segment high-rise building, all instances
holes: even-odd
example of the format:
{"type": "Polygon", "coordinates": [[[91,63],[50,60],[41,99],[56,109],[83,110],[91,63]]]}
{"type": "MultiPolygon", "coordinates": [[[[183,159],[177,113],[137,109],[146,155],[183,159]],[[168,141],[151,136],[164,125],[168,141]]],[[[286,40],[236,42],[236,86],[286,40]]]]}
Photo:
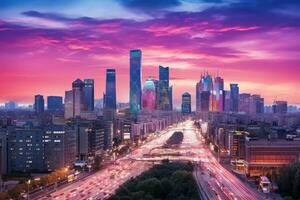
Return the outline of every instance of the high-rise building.
{"type": "Polygon", "coordinates": [[[210,103],[210,92],[208,91],[202,91],[200,94],[201,101],[200,102],[200,111],[203,112],[209,112],[210,110],[209,111],[210,103]]]}
{"type": "Polygon", "coordinates": [[[230,112],[231,100],[231,95],[230,91],[224,91],[224,111],[226,112],[230,112]]]}
{"type": "Polygon", "coordinates": [[[166,81],[167,83],[168,88],[169,86],[169,67],[167,67],[159,66],[159,80],[162,81],[166,81]]]}
{"type": "Polygon", "coordinates": [[[250,99],[251,95],[248,93],[241,93],[243,94],[239,94],[239,101],[238,110],[239,112],[249,114],[250,112],[250,99]]]}
{"type": "Polygon", "coordinates": [[[223,112],[224,110],[224,80],[220,77],[216,77],[214,80],[212,97],[212,108],[211,110],[215,112],[223,112]]]}
{"type": "Polygon", "coordinates": [[[64,115],[65,119],[73,118],[74,117],[73,104],[73,91],[71,90],[69,91],[65,91],[64,107],[64,115]]]}
{"type": "Polygon", "coordinates": [[[106,72],[106,86],[105,103],[105,108],[107,109],[111,109],[116,110],[117,106],[116,105],[116,73],[115,69],[107,69],[106,72]]]}
{"type": "Polygon", "coordinates": [[[230,101],[231,99],[230,107],[230,111],[233,112],[238,112],[239,95],[239,89],[238,84],[233,83],[231,84],[230,85],[230,101]]]}
{"type": "Polygon", "coordinates": [[[84,100],[85,102],[87,107],[87,111],[94,111],[94,79],[84,79],[84,88],[83,86],[84,100]]]}
{"type": "MultiPolygon", "coordinates": [[[[202,112],[213,111],[213,99],[211,94],[213,93],[213,82],[212,78],[209,74],[205,73],[207,74],[202,74],[199,82],[197,83],[196,88],[196,111],[198,112],[202,112]],[[204,99],[200,98],[203,97],[204,99]],[[208,104],[208,105],[205,104],[209,103],[208,104]],[[207,99],[208,97],[208,101],[207,99]],[[202,110],[203,109],[205,110],[202,110]]],[[[221,88],[221,85],[220,86],[221,88]]]]}
{"type": "Polygon", "coordinates": [[[35,95],[34,108],[34,109],[37,114],[45,112],[44,111],[44,99],[42,95],[35,95]]]}
{"type": "Polygon", "coordinates": [[[272,108],[273,112],[273,113],[280,114],[285,114],[287,113],[287,109],[288,105],[287,101],[274,101],[272,108]]]}
{"type": "Polygon", "coordinates": [[[158,103],[157,107],[159,110],[163,110],[167,111],[168,110],[172,110],[172,103],[173,105],[172,98],[172,87],[170,87],[169,82],[169,67],[167,67],[159,66],[159,78],[157,92],[158,103]]]}
{"type": "Polygon", "coordinates": [[[58,111],[63,109],[62,97],[58,96],[48,96],[47,99],[47,109],[50,111],[58,111]]]}
{"type": "Polygon", "coordinates": [[[83,90],[84,86],[84,82],[82,80],[78,79],[72,83],[73,101],[73,117],[75,117],[80,116],[81,112],[86,110],[86,105],[83,90]]]}
{"type": "Polygon", "coordinates": [[[182,102],[181,109],[182,113],[189,114],[187,113],[191,113],[191,95],[187,92],[185,92],[182,96],[182,102]]]}
{"type": "Polygon", "coordinates": [[[130,100],[130,111],[133,115],[137,115],[141,109],[141,104],[142,104],[141,100],[142,92],[141,82],[142,74],[142,68],[141,64],[142,54],[141,50],[131,50],[130,53],[130,100]]]}
{"type": "Polygon", "coordinates": [[[259,95],[252,95],[250,98],[250,106],[249,113],[252,114],[259,114],[264,113],[264,98],[260,98],[262,97],[259,95]]]}
{"type": "Polygon", "coordinates": [[[146,80],[143,89],[142,100],[142,104],[143,110],[148,111],[152,111],[156,109],[156,89],[154,80],[150,78],[146,80]]]}

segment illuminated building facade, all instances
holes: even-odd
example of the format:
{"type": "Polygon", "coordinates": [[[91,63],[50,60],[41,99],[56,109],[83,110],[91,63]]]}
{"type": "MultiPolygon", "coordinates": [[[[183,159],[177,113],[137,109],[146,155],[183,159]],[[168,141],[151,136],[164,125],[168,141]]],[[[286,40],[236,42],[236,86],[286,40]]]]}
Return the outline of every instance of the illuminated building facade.
{"type": "Polygon", "coordinates": [[[142,101],[141,102],[142,93],[141,82],[142,72],[142,68],[141,64],[142,54],[141,50],[131,50],[130,53],[130,98],[130,111],[133,115],[137,115],[141,109],[142,101]]]}
{"type": "Polygon", "coordinates": [[[256,176],[265,175],[273,171],[277,172],[280,168],[286,165],[300,161],[300,140],[287,140],[283,139],[271,140],[259,139],[261,140],[246,140],[245,147],[245,171],[248,175],[252,176],[256,176]]]}
{"type": "Polygon", "coordinates": [[[239,89],[238,84],[233,83],[231,84],[230,85],[230,111],[233,112],[238,112],[239,96],[239,89]]]}
{"type": "Polygon", "coordinates": [[[147,79],[145,82],[143,89],[142,100],[142,107],[144,111],[154,111],[156,108],[156,92],[155,81],[152,79],[147,79]]]}
{"type": "Polygon", "coordinates": [[[116,110],[117,107],[116,102],[116,73],[115,69],[107,69],[106,72],[106,85],[105,102],[105,109],[109,109],[116,110]]]}
{"type": "Polygon", "coordinates": [[[185,92],[182,96],[182,102],[181,109],[182,113],[188,114],[191,113],[191,95],[187,92],[185,92]]]}

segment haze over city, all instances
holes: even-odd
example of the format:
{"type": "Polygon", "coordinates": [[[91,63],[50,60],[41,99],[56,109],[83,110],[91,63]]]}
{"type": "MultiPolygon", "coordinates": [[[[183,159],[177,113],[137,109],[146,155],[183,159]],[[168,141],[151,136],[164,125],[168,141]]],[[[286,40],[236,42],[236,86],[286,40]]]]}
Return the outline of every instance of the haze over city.
{"type": "Polygon", "coordinates": [[[263,95],[266,104],[270,104],[275,100],[286,100],[291,104],[300,104],[300,95],[298,91],[300,83],[298,75],[300,74],[299,6],[297,1],[248,1],[244,0],[220,1],[180,0],[148,1],[123,0],[115,1],[40,1],[31,0],[27,1],[0,1],[0,49],[1,71],[0,102],[14,100],[20,103],[32,104],[34,94],[41,93],[45,95],[63,95],[66,88],[70,87],[70,83],[78,77],[95,79],[95,98],[101,98],[105,88],[105,69],[115,67],[117,75],[117,102],[129,102],[129,49],[139,48],[143,51],[142,65],[143,80],[149,77],[158,77],[157,69],[158,65],[170,66],[170,82],[173,86],[174,106],[179,108],[181,95],[185,91],[191,93],[194,107],[195,90],[194,86],[200,79],[201,72],[207,69],[213,76],[218,74],[225,79],[225,88],[229,89],[229,83],[234,82],[239,84],[241,92],[246,92],[263,95]]]}

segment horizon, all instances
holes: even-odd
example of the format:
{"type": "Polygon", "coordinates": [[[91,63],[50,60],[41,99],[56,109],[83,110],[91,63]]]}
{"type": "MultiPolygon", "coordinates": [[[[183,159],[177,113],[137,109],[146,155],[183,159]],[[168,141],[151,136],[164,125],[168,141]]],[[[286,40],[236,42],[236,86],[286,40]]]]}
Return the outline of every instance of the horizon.
{"type": "Polygon", "coordinates": [[[203,70],[207,70],[212,74],[218,74],[225,80],[225,89],[229,89],[229,84],[235,82],[239,84],[240,93],[260,94],[265,100],[266,105],[271,104],[275,99],[288,101],[289,105],[300,105],[299,81],[300,45],[299,39],[300,31],[300,16],[297,11],[297,1],[284,1],[266,2],[239,0],[233,1],[217,1],[171,0],[145,2],[120,0],[96,2],[61,1],[58,5],[50,1],[39,2],[32,0],[26,2],[18,1],[1,1],[0,6],[0,54],[2,74],[2,83],[0,87],[0,102],[6,102],[11,100],[25,104],[33,103],[35,94],[63,96],[65,91],[70,89],[72,81],[78,78],[82,79],[91,78],[95,80],[95,99],[99,99],[105,90],[105,69],[115,67],[117,80],[117,102],[128,102],[129,96],[129,49],[142,49],[142,85],[148,77],[158,78],[158,65],[170,66],[170,83],[174,90],[174,106],[179,107],[181,100],[181,95],[185,92],[191,93],[193,108],[195,104],[195,87],[203,70]],[[104,10],[108,6],[112,7],[111,12],[104,10]]]}

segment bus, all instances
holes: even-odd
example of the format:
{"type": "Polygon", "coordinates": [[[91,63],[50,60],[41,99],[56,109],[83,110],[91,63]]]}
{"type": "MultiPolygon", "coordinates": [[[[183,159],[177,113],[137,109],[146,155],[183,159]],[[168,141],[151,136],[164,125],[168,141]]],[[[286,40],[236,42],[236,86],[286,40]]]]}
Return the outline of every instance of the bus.
{"type": "Polygon", "coordinates": [[[262,176],[260,177],[260,181],[259,185],[263,192],[264,193],[269,193],[271,188],[271,183],[267,177],[266,176],[262,176]]]}

